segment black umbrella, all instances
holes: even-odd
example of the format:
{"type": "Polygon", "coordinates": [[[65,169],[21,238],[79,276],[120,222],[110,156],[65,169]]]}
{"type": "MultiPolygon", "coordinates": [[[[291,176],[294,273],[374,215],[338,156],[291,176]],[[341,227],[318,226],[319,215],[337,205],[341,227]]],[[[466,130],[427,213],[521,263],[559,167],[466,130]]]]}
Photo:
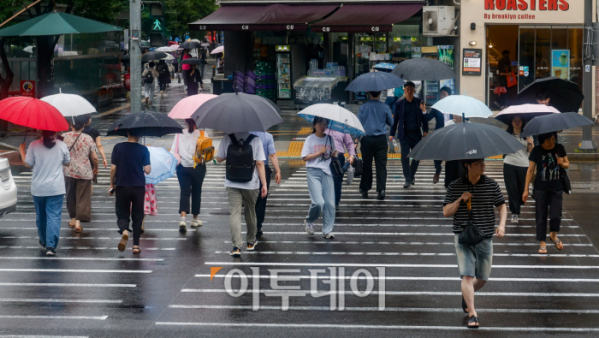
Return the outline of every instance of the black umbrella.
{"type": "Polygon", "coordinates": [[[199,43],[192,41],[187,41],[179,45],[179,49],[193,49],[202,48],[201,43],[199,43]]]}
{"type": "Polygon", "coordinates": [[[446,79],[454,79],[456,76],[454,70],[446,64],[437,60],[425,58],[419,58],[415,59],[412,59],[401,62],[391,73],[400,77],[405,80],[439,81],[446,79]]]}
{"type": "Polygon", "coordinates": [[[199,65],[207,63],[205,60],[196,58],[189,58],[184,60],[180,63],[185,64],[192,64],[199,65]]]}
{"type": "Polygon", "coordinates": [[[573,128],[586,126],[594,124],[593,121],[584,116],[577,113],[565,113],[561,114],[554,114],[543,116],[535,117],[527,124],[522,133],[521,137],[527,137],[541,134],[550,133],[573,128]]]}
{"type": "Polygon", "coordinates": [[[443,160],[447,161],[469,159],[480,159],[498,155],[514,153],[524,148],[524,145],[506,131],[490,125],[475,123],[466,123],[462,122],[454,125],[439,129],[430,134],[419,142],[409,155],[412,158],[416,160],[443,160]]]}
{"type": "Polygon", "coordinates": [[[549,105],[563,113],[572,112],[578,112],[584,98],[584,96],[579,86],[574,82],[556,77],[550,77],[548,78],[538,79],[523,89],[518,95],[517,104],[537,103],[537,93],[543,93],[546,97],[550,98],[549,105]]]}
{"type": "Polygon", "coordinates": [[[139,132],[138,136],[148,136],[161,137],[168,134],[182,133],[182,129],[181,125],[171,118],[164,114],[150,111],[144,111],[137,113],[132,113],[118,120],[108,129],[107,136],[123,136],[127,137],[127,131],[134,131],[139,132]]]}
{"type": "MultiPolygon", "coordinates": [[[[148,52],[142,55],[142,62],[147,62],[151,61],[160,60],[168,56],[165,52],[157,51],[151,51],[153,52],[148,52]]],[[[123,57],[124,60],[129,60],[130,58],[130,54],[128,54],[123,57]]]]}
{"type": "Polygon", "coordinates": [[[402,87],[406,83],[402,79],[395,75],[389,73],[381,72],[371,72],[361,75],[355,79],[346,87],[346,91],[358,92],[381,91],[394,88],[402,87]]]}

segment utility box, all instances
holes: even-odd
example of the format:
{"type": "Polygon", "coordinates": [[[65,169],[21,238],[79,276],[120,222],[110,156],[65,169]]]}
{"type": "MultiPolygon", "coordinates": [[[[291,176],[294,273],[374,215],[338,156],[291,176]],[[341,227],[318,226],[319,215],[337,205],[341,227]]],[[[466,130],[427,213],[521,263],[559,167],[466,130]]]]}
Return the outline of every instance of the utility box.
{"type": "Polygon", "coordinates": [[[425,6],[423,9],[423,36],[456,36],[456,32],[450,34],[456,24],[455,21],[455,6],[425,6]]]}

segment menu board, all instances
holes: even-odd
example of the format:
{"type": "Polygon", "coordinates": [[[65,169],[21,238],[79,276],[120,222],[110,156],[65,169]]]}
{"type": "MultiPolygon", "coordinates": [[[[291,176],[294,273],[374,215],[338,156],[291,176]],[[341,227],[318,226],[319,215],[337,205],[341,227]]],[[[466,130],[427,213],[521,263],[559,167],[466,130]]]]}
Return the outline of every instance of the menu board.
{"type": "Polygon", "coordinates": [[[463,54],[462,75],[470,75],[479,76],[483,73],[481,72],[482,62],[482,49],[463,49],[463,54]]]}

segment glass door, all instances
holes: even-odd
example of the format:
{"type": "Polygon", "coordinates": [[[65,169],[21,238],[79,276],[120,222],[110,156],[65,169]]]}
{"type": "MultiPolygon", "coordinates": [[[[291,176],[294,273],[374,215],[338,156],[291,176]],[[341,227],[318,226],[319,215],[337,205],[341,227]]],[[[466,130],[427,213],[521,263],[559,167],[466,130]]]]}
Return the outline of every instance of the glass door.
{"type": "Polygon", "coordinates": [[[277,91],[277,99],[291,99],[291,80],[290,53],[277,53],[277,91]]]}

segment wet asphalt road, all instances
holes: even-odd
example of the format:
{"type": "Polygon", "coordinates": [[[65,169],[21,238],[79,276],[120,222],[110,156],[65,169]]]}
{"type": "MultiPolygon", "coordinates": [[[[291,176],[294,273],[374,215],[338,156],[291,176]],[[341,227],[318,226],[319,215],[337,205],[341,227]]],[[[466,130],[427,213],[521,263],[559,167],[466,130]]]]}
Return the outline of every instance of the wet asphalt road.
{"type": "MultiPolygon", "coordinates": [[[[178,232],[178,183],[174,177],[156,186],[159,215],[146,218],[141,255],[133,255],[130,246],[122,253],[116,250],[118,239],[112,197],[107,196],[108,171],[102,169],[93,193],[92,222],[85,223],[82,235],[70,230],[65,208],[60,241],[56,258],[46,258],[37,243],[34,208],[29,191],[31,172],[16,167],[12,170],[19,189],[18,211],[0,219],[0,337],[12,336],[113,337],[227,337],[245,335],[268,337],[350,337],[379,336],[441,337],[592,336],[598,335],[599,236],[596,231],[597,189],[597,165],[574,165],[570,173],[576,191],[565,198],[564,217],[560,237],[566,247],[561,252],[550,246],[548,255],[537,255],[538,245],[534,240],[534,210],[531,202],[524,207],[519,226],[508,223],[506,238],[494,240],[494,267],[489,284],[475,297],[481,324],[480,332],[468,332],[460,305],[460,293],[450,220],[442,216],[443,185],[432,185],[433,163],[422,163],[416,178],[416,186],[405,191],[399,161],[390,161],[387,201],[363,200],[358,192],[359,179],[345,186],[332,241],[325,241],[319,233],[320,222],[313,237],[304,232],[302,223],[309,204],[304,167],[295,159],[283,159],[283,184],[271,188],[264,231],[256,252],[245,252],[239,260],[227,255],[231,248],[227,200],[224,188],[224,165],[209,165],[203,189],[201,218],[205,226],[182,233],[178,232]],[[273,294],[272,269],[293,269],[281,274],[299,277],[296,281],[279,281],[278,285],[300,288],[281,292],[290,295],[288,311],[281,310],[283,296],[273,294]],[[309,293],[313,284],[320,293],[332,290],[326,275],[335,270],[336,293],[315,297],[309,293]],[[246,292],[236,298],[226,293],[227,279],[236,291],[247,283],[246,292]],[[348,279],[360,269],[373,276],[372,283],[362,278],[353,283],[348,279]],[[372,294],[360,298],[352,292],[356,287],[361,293],[372,286],[372,294]],[[211,267],[222,267],[210,281],[211,267]],[[385,293],[383,310],[379,292],[384,289],[385,293]],[[385,268],[384,278],[378,268],[385,268]]],[[[504,187],[500,161],[488,161],[487,173],[504,187]]],[[[101,130],[119,115],[96,119],[94,123],[101,130]]],[[[281,130],[297,130],[297,121],[288,117],[281,130]]]]}

